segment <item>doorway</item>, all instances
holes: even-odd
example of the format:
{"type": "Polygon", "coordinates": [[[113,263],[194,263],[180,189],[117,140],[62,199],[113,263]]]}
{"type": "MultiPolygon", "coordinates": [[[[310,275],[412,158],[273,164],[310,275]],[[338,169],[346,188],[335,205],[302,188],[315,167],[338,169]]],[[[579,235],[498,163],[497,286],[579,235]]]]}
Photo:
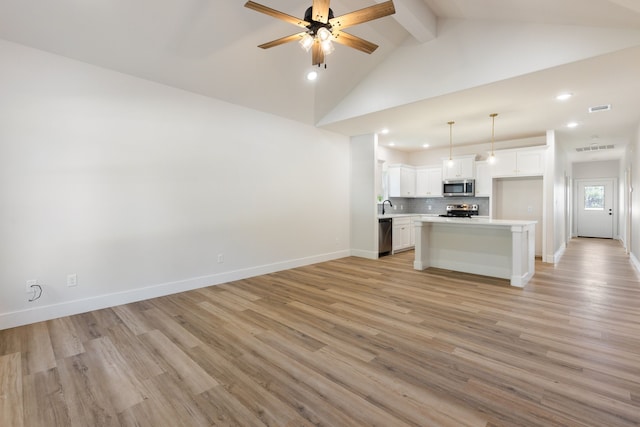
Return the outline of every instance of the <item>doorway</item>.
{"type": "Polygon", "coordinates": [[[615,205],[615,179],[611,178],[599,179],[577,180],[577,236],[582,237],[614,238],[614,219],[617,215],[613,208],[615,205]]]}

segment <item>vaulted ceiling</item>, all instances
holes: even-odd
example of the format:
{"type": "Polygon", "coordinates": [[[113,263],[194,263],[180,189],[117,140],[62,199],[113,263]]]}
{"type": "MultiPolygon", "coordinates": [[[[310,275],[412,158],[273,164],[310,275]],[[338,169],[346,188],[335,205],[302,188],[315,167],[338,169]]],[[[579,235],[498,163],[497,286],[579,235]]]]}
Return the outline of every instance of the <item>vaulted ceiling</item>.
{"type": "MultiPolygon", "coordinates": [[[[371,56],[338,44],[314,83],[304,79],[311,67],[311,57],[294,42],[263,51],[256,45],[297,32],[299,28],[243,7],[244,0],[221,1],[205,0],[99,0],[90,2],[73,0],[3,0],[0,4],[0,38],[67,57],[349,135],[379,132],[383,126],[391,131],[379,139],[384,144],[394,141],[398,149],[419,151],[426,142],[433,147],[448,145],[448,120],[455,120],[456,144],[486,143],[490,135],[490,113],[497,112],[496,141],[541,135],[553,128],[570,152],[577,146],[612,144],[622,148],[632,138],[640,119],[640,4],[635,0],[394,0],[397,14],[353,27],[348,31],[380,46],[371,56]],[[588,107],[611,104],[611,111],[587,113],[588,107]],[[565,90],[575,96],[561,104],[553,98],[565,90]],[[564,127],[569,120],[579,123],[575,130],[564,127]]],[[[301,18],[311,1],[261,0],[264,5],[301,18]]],[[[375,0],[333,0],[330,4],[336,15],[371,6],[375,0]]]]}

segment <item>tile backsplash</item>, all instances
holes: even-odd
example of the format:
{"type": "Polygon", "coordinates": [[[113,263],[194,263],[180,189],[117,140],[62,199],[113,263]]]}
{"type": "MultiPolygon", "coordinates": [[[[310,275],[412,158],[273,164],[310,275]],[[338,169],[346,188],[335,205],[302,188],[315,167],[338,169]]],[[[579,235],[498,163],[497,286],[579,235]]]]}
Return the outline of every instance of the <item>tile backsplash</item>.
{"type": "MultiPolygon", "coordinates": [[[[387,203],[385,206],[385,212],[388,214],[413,213],[420,214],[444,214],[446,211],[446,206],[450,204],[477,204],[479,209],[479,216],[489,216],[489,197],[450,197],[428,198],[389,198],[394,207],[392,209],[387,203]]],[[[381,204],[378,204],[378,214],[381,214],[382,210],[381,204]]]]}

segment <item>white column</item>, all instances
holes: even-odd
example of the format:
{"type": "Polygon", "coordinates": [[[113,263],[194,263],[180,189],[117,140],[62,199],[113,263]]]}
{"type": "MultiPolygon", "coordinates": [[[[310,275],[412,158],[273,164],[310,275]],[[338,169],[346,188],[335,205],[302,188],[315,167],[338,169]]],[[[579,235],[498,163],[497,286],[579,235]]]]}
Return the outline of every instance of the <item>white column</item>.
{"type": "Polygon", "coordinates": [[[511,285],[521,287],[525,285],[522,283],[523,269],[523,242],[523,237],[526,238],[526,236],[523,236],[524,227],[520,226],[511,226],[512,238],[512,268],[511,285]]]}
{"type": "Polygon", "coordinates": [[[535,225],[525,225],[521,226],[511,226],[512,238],[512,269],[511,286],[523,287],[530,279],[533,275],[535,270],[535,225]]]}

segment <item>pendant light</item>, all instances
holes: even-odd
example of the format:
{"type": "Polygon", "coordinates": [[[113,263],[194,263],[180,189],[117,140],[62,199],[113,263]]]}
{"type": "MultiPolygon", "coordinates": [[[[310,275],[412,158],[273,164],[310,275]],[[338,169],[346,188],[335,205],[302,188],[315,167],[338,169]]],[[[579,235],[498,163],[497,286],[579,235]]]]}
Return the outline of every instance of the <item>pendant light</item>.
{"type": "Polygon", "coordinates": [[[488,159],[488,162],[491,164],[495,163],[494,146],[494,137],[495,121],[495,117],[499,114],[497,113],[493,113],[489,115],[492,119],[492,123],[491,144],[491,154],[488,159]]]}
{"type": "Polygon", "coordinates": [[[452,157],[452,127],[455,122],[453,121],[449,121],[448,124],[450,128],[450,156],[447,165],[449,166],[447,167],[452,167],[454,163],[452,157]]]}

